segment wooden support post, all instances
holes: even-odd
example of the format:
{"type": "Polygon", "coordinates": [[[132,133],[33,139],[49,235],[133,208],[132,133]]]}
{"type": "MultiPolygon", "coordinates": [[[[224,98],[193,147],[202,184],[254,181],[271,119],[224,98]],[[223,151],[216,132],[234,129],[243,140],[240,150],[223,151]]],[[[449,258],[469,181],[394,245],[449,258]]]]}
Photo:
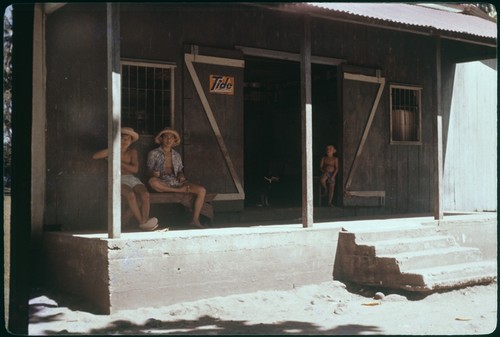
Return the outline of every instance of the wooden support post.
{"type": "Polygon", "coordinates": [[[5,327],[12,335],[28,335],[30,290],[32,286],[31,281],[35,275],[34,271],[36,266],[31,255],[31,202],[30,198],[31,188],[31,143],[38,141],[32,138],[31,132],[33,111],[33,104],[30,98],[33,97],[33,49],[34,29],[39,28],[34,26],[34,4],[14,3],[12,13],[13,34],[12,38],[12,73],[14,74],[12,84],[12,113],[11,117],[13,133],[11,138],[12,152],[11,170],[12,174],[11,189],[11,218],[3,225],[6,232],[10,230],[10,236],[5,237],[11,244],[6,244],[4,253],[9,260],[4,263],[5,270],[8,274],[9,289],[4,298],[8,303],[6,310],[8,316],[5,327]]]}
{"type": "Polygon", "coordinates": [[[301,112],[302,130],[301,134],[302,144],[302,221],[303,227],[312,227],[313,223],[313,179],[312,156],[312,104],[311,81],[311,37],[310,16],[305,14],[304,21],[304,31],[301,48],[301,97],[302,107],[301,112]]]}
{"type": "Polygon", "coordinates": [[[121,166],[121,137],[120,133],[121,121],[121,80],[120,57],[120,21],[119,4],[115,3],[107,3],[107,66],[108,76],[107,80],[108,94],[108,147],[109,151],[108,164],[108,238],[119,238],[121,234],[121,166]]]}
{"type": "Polygon", "coordinates": [[[434,122],[436,123],[434,129],[434,180],[435,184],[434,211],[434,216],[435,220],[440,220],[443,218],[442,199],[442,192],[443,188],[442,183],[443,162],[442,139],[442,129],[441,96],[441,86],[442,82],[441,71],[441,40],[437,36],[436,41],[435,68],[436,77],[435,102],[435,107],[436,105],[434,122]]]}
{"type": "Polygon", "coordinates": [[[434,216],[437,221],[443,219],[442,199],[443,183],[443,178],[442,180],[443,172],[443,149],[442,138],[443,140],[442,133],[442,116],[438,115],[437,118],[437,165],[436,163],[437,169],[436,177],[437,181],[437,189],[436,193],[437,193],[436,199],[438,200],[436,207],[434,216]]]}
{"type": "Polygon", "coordinates": [[[46,124],[45,62],[45,20],[43,10],[43,4],[39,3],[34,5],[33,55],[33,92],[32,105],[33,109],[32,118],[32,139],[36,140],[32,142],[31,159],[31,207],[32,247],[40,248],[42,241],[42,233],[45,202],[46,162],[46,140],[45,136],[46,124]]]}

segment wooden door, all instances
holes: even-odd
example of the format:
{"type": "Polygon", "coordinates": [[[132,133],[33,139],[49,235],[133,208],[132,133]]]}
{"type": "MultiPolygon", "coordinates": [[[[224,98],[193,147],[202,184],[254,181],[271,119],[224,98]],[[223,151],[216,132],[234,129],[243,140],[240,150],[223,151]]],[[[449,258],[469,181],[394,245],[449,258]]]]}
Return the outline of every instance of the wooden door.
{"type": "Polygon", "coordinates": [[[184,78],[184,109],[183,120],[185,172],[189,180],[203,184],[209,193],[218,193],[214,201],[227,201],[231,210],[242,209],[244,199],[243,174],[243,96],[244,62],[239,52],[193,47],[184,54],[185,67],[184,78]]]}
{"type": "Polygon", "coordinates": [[[385,125],[381,107],[381,99],[385,86],[385,78],[381,77],[379,71],[344,66],[342,86],[343,98],[343,168],[343,204],[347,206],[382,206],[385,202],[385,171],[384,167],[385,161],[384,149],[388,130],[385,125]]]}

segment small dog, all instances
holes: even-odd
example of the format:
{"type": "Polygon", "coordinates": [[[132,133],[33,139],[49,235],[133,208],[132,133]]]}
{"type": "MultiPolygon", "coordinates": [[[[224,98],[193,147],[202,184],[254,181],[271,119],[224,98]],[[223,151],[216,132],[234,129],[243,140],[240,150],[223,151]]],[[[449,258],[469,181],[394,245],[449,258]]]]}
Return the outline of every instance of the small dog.
{"type": "Polygon", "coordinates": [[[266,207],[270,206],[269,199],[269,194],[272,186],[274,182],[275,183],[279,182],[280,178],[278,176],[270,175],[268,176],[264,176],[264,178],[266,186],[264,190],[261,194],[261,200],[260,204],[257,205],[260,206],[266,206],[266,207]]]}

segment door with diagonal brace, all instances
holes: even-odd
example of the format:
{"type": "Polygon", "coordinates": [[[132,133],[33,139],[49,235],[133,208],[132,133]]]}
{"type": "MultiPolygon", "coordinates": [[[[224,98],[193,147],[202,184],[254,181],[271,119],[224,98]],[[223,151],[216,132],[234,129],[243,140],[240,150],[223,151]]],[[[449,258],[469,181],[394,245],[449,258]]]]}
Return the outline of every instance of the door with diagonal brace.
{"type": "Polygon", "coordinates": [[[385,171],[384,166],[385,162],[384,151],[387,135],[384,124],[383,112],[381,100],[385,86],[385,78],[381,77],[379,71],[370,70],[348,69],[344,66],[343,77],[343,178],[343,204],[347,206],[383,206],[385,202],[385,171]]]}
{"type": "Polygon", "coordinates": [[[243,177],[243,89],[244,61],[234,51],[219,51],[212,49],[208,51],[196,48],[184,55],[185,66],[184,79],[183,125],[184,141],[184,161],[186,174],[189,180],[200,183],[206,187],[209,193],[218,193],[214,200],[224,202],[226,206],[235,210],[242,209],[244,200],[243,177]]]}

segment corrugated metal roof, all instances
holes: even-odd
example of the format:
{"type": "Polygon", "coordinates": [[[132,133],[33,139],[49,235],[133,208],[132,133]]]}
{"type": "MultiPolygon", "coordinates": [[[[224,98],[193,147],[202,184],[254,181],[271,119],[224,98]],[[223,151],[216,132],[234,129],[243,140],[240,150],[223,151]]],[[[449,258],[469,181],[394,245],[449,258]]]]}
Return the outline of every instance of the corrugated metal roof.
{"type": "Polygon", "coordinates": [[[302,5],[314,7],[337,12],[345,13],[357,16],[407,25],[432,28],[442,31],[473,35],[486,38],[497,39],[497,23],[474,16],[463,14],[455,9],[448,8],[446,11],[443,6],[430,6],[400,3],[355,3],[303,3],[302,5]]]}

